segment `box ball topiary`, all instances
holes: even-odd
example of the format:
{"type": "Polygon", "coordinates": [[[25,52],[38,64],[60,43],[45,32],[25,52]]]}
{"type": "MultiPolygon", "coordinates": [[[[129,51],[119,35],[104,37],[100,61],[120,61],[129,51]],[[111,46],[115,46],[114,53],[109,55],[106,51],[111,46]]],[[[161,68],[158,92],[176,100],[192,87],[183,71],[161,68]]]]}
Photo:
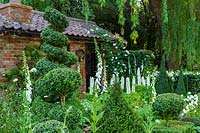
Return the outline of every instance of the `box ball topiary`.
{"type": "Polygon", "coordinates": [[[63,100],[71,98],[73,94],[76,90],[78,90],[82,83],[81,77],[80,73],[72,69],[68,68],[58,68],[50,71],[48,73],[41,77],[36,81],[36,91],[37,95],[42,97],[45,100],[50,102],[54,102],[59,100],[63,100]]]}
{"type": "Polygon", "coordinates": [[[53,8],[48,7],[47,9],[46,7],[46,9],[43,16],[44,19],[51,23],[50,27],[54,30],[62,32],[69,24],[66,16],[57,10],[53,8]]]}
{"type": "Polygon", "coordinates": [[[54,120],[50,120],[48,121],[47,121],[36,124],[32,131],[34,133],[59,133],[67,131],[67,129],[63,128],[64,126],[65,125],[61,122],[54,120]]]}
{"type": "Polygon", "coordinates": [[[45,43],[60,47],[63,46],[67,46],[68,40],[67,36],[64,34],[60,32],[52,30],[53,29],[47,28],[43,30],[40,35],[42,39],[42,41],[43,39],[45,43]]]}
{"type": "Polygon", "coordinates": [[[173,119],[177,117],[178,117],[179,113],[183,110],[185,103],[184,99],[181,96],[174,93],[164,93],[166,94],[161,94],[156,97],[155,101],[152,105],[153,111],[158,114],[158,115],[162,117],[162,119],[166,120],[173,119]]]}
{"type": "Polygon", "coordinates": [[[43,58],[39,60],[36,65],[36,68],[38,72],[38,74],[42,74],[41,75],[45,74],[50,71],[56,68],[65,68],[67,67],[63,64],[59,64],[52,62],[45,58],[43,58]]]}
{"type": "Polygon", "coordinates": [[[41,48],[46,54],[48,59],[51,60],[56,60],[58,63],[63,64],[67,66],[70,66],[76,63],[78,60],[77,56],[74,54],[65,50],[65,49],[57,47],[47,44],[43,44],[42,46],[41,44],[41,48]]]}

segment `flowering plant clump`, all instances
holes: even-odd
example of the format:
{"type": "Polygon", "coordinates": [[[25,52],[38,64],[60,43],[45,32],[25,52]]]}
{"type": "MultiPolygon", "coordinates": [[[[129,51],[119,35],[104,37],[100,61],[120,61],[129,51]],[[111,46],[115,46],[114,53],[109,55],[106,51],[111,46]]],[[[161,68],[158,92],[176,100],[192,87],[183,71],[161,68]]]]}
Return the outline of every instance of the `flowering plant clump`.
{"type": "Polygon", "coordinates": [[[187,104],[180,114],[180,117],[182,117],[187,113],[190,111],[192,111],[196,112],[196,109],[195,109],[198,104],[198,96],[196,94],[194,95],[191,94],[191,92],[188,92],[188,94],[186,98],[184,100],[187,104]]]}

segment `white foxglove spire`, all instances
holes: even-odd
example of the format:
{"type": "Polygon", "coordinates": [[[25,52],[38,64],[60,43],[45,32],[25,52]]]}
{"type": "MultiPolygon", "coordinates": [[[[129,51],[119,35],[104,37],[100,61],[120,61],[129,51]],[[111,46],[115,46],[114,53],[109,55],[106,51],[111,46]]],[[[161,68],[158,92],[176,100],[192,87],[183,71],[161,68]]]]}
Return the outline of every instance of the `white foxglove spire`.
{"type": "Polygon", "coordinates": [[[127,94],[130,94],[130,80],[128,76],[126,79],[126,88],[127,94]]]}
{"type": "Polygon", "coordinates": [[[132,78],[132,92],[135,92],[135,86],[136,82],[135,77],[134,75],[132,78]]]}

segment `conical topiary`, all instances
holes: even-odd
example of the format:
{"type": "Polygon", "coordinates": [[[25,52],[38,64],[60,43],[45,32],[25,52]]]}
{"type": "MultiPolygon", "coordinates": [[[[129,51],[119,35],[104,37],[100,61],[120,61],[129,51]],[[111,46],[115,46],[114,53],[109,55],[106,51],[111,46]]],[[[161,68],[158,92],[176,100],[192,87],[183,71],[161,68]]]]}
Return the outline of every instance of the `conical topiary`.
{"type": "Polygon", "coordinates": [[[171,90],[170,81],[169,77],[166,71],[165,62],[164,57],[161,62],[161,64],[158,76],[156,77],[155,88],[157,94],[168,93],[169,93],[173,90],[171,90]]]}
{"type": "Polygon", "coordinates": [[[175,90],[175,93],[178,94],[183,95],[181,94],[185,95],[186,93],[186,89],[184,81],[183,73],[182,70],[181,70],[178,77],[178,82],[177,86],[175,90]]]}
{"type": "Polygon", "coordinates": [[[37,69],[41,75],[41,76],[36,82],[36,93],[37,95],[42,97],[45,101],[50,102],[54,102],[58,101],[65,102],[66,97],[67,99],[71,98],[75,90],[77,90],[80,86],[82,81],[81,78],[80,73],[67,67],[69,67],[77,62],[78,59],[77,59],[76,55],[68,51],[67,50],[68,39],[67,36],[62,33],[64,30],[68,25],[67,17],[55,9],[51,8],[47,8],[43,16],[47,21],[51,23],[52,24],[41,32],[41,37],[43,41],[43,42],[41,46],[42,51],[45,53],[46,57],[39,60],[37,64],[37,69]]]}
{"type": "Polygon", "coordinates": [[[121,96],[122,91],[119,83],[115,83],[109,90],[111,89],[112,91],[110,95],[110,98],[105,106],[103,110],[104,110],[103,118],[98,122],[100,128],[98,129],[98,133],[102,133],[127,132],[142,132],[142,127],[140,123],[137,121],[139,121],[139,117],[137,116],[136,112],[133,112],[128,105],[128,104],[125,99],[121,96]]]}

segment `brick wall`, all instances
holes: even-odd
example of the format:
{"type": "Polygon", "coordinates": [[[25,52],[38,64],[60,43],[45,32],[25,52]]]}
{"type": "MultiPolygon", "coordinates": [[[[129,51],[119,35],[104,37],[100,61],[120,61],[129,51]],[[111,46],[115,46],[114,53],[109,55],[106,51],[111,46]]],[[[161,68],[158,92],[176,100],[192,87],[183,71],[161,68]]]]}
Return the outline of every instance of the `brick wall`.
{"type": "MultiPolygon", "coordinates": [[[[5,71],[11,68],[16,65],[16,63],[20,60],[19,57],[16,57],[17,53],[19,55],[21,55],[23,48],[27,46],[36,46],[40,45],[41,39],[40,40],[39,36],[26,36],[8,35],[1,35],[0,38],[0,74],[5,71]]],[[[81,50],[85,51],[85,46],[86,42],[82,41],[71,40],[70,39],[69,44],[70,51],[76,53],[76,51],[81,49],[81,50]]],[[[84,58],[79,62],[80,66],[80,72],[82,76],[83,82],[83,84],[80,90],[80,93],[82,93],[86,91],[86,69],[85,60],[84,58]]],[[[71,67],[76,70],[78,69],[77,65],[75,65],[71,67]]],[[[6,80],[1,77],[0,78],[0,82],[2,82],[6,80]]]]}

